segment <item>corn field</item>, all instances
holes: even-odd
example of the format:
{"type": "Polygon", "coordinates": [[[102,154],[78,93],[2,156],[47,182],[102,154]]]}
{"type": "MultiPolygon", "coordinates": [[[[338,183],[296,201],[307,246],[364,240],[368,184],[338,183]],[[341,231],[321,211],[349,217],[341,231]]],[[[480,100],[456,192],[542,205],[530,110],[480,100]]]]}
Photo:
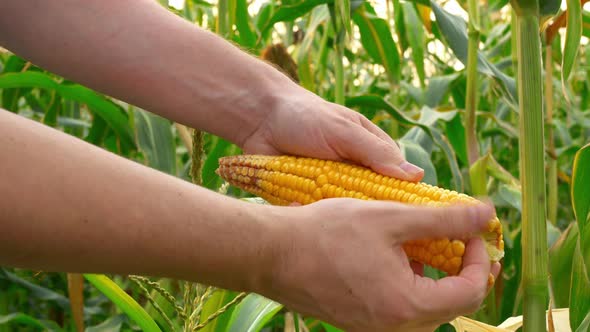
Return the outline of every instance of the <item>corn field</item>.
{"type": "MultiPolygon", "coordinates": [[[[478,312],[440,326],[437,331],[516,331],[520,324],[510,329],[507,321],[525,322],[522,331],[590,331],[590,60],[590,9],[584,0],[370,0],[187,0],[176,3],[159,2],[162,7],[191,23],[215,33],[255,56],[271,63],[303,87],[325,99],[358,111],[389,134],[398,144],[406,159],[425,170],[423,182],[476,197],[488,197],[493,203],[501,223],[505,252],[499,277],[478,312]]],[[[0,331],[200,331],[204,332],[271,331],[341,332],[340,328],[294,311],[282,304],[254,293],[242,293],[179,280],[145,276],[59,273],[4,267],[0,269],[0,331]]],[[[0,49],[0,108],[58,129],[113,153],[206,188],[256,204],[266,203],[257,196],[228,183],[216,173],[220,158],[242,154],[239,147],[215,135],[178,124],[52,73],[5,49],[0,49]]],[[[444,277],[444,272],[427,267],[424,274],[435,279],[444,277]]]]}

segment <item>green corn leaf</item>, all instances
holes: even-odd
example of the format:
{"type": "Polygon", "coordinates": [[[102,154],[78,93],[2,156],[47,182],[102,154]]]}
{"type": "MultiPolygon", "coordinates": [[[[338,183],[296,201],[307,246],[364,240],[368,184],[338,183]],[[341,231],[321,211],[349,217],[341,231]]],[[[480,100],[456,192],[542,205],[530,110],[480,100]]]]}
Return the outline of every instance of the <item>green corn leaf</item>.
{"type": "Polygon", "coordinates": [[[161,331],[157,324],[137,302],[132,298],[114,282],[109,278],[104,275],[89,274],[85,274],[84,277],[108,298],[123,312],[141,328],[145,332],[161,332],[161,331]]]}
{"type": "Polygon", "coordinates": [[[259,332],[271,318],[281,310],[283,306],[280,304],[271,300],[256,294],[249,294],[238,304],[233,313],[228,324],[228,332],[259,332]]]}
{"type": "Polygon", "coordinates": [[[572,264],[578,240],[578,227],[576,223],[571,223],[549,250],[549,258],[550,280],[555,308],[564,308],[569,306],[569,302],[572,268],[572,264]]]}
{"type": "Polygon", "coordinates": [[[417,14],[414,4],[409,2],[402,2],[401,6],[403,10],[404,25],[406,26],[407,39],[412,50],[411,53],[421,85],[424,86],[425,77],[424,60],[424,54],[425,36],[422,22],[417,14]]]}
{"type": "Polygon", "coordinates": [[[432,77],[428,79],[428,85],[424,93],[424,101],[425,105],[431,108],[436,108],[442,101],[445,96],[449,91],[451,87],[455,82],[459,76],[459,74],[448,74],[450,75],[438,76],[432,77]]]}
{"type": "Polygon", "coordinates": [[[326,4],[331,3],[331,0],[305,0],[293,5],[283,5],[276,9],[274,13],[266,24],[261,30],[263,34],[275,24],[275,23],[287,21],[292,21],[308,13],[315,7],[322,4],[326,4]]]}
{"type": "Polygon", "coordinates": [[[301,45],[297,51],[297,63],[304,61],[304,59],[309,57],[316,34],[319,26],[325,23],[329,19],[329,15],[328,6],[321,5],[314,8],[309,19],[307,23],[306,30],[307,31],[301,43],[301,45]]]}
{"type": "Polygon", "coordinates": [[[0,325],[6,324],[12,327],[16,331],[20,331],[19,327],[21,328],[25,325],[27,330],[35,331],[33,330],[42,331],[60,331],[62,330],[56,322],[50,321],[46,321],[37,319],[29,315],[22,313],[18,312],[5,315],[0,315],[0,325]]]}
{"type": "Polygon", "coordinates": [[[352,29],[350,13],[351,11],[351,7],[350,0],[335,0],[335,10],[337,14],[347,36],[352,37],[352,29]]]}
{"type": "Polygon", "coordinates": [[[583,10],[582,11],[582,20],[583,20],[582,24],[583,32],[583,36],[587,38],[590,38],[590,12],[583,10]]]}
{"type": "MultiPolygon", "coordinates": [[[[431,7],[436,18],[436,22],[445,40],[457,58],[466,66],[467,64],[467,48],[468,42],[467,27],[465,21],[461,18],[446,11],[435,2],[431,0],[431,7]]],[[[497,82],[501,92],[506,101],[514,107],[518,104],[516,85],[515,80],[504,73],[494,65],[480,52],[478,52],[478,59],[477,68],[479,72],[492,78],[497,82]]]]}
{"type": "Polygon", "coordinates": [[[70,310],[70,303],[68,298],[52,290],[35,284],[23,279],[12,273],[0,268],[0,279],[5,279],[14,284],[24,288],[28,290],[31,298],[33,298],[51,302],[56,305],[63,310],[70,310]]]}
{"type": "Polygon", "coordinates": [[[401,70],[400,55],[393,39],[389,25],[385,20],[377,16],[375,11],[368,1],[356,10],[353,16],[353,21],[358,27],[360,32],[361,42],[364,48],[374,61],[384,67],[390,84],[398,84],[401,79],[401,70]]]}
{"type": "Polygon", "coordinates": [[[453,120],[446,122],[445,133],[456,154],[458,158],[463,164],[467,165],[468,163],[466,147],[465,130],[460,114],[457,114],[453,120]]]}
{"type": "Polygon", "coordinates": [[[121,314],[110,317],[103,322],[97,325],[88,327],[85,332],[119,332],[123,324],[127,319],[127,315],[121,314]]]}
{"type": "Polygon", "coordinates": [[[575,332],[586,332],[590,331],[590,310],[578,327],[575,332]]]}
{"type": "Polygon", "coordinates": [[[64,98],[79,102],[87,105],[89,109],[97,115],[103,118],[107,124],[111,127],[120,139],[122,143],[129,147],[135,147],[135,143],[126,113],[116,104],[93,91],[87,88],[77,84],[66,84],[57,82],[47,75],[42,72],[30,72],[0,74],[0,88],[37,88],[55,91],[64,98]]]}
{"type": "MultiPolygon", "coordinates": [[[[204,305],[201,313],[200,322],[202,323],[208,318],[236,297],[237,293],[229,290],[218,290],[210,297],[204,305]]],[[[224,332],[228,331],[229,321],[236,306],[235,305],[230,307],[227,311],[223,313],[211,321],[200,330],[202,332],[224,332]]]]}
{"type": "Polygon", "coordinates": [[[218,162],[219,158],[228,154],[229,150],[232,146],[230,142],[216,136],[212,138],[213,142],[211,151],[207,155],[207,157],[203,165],[202,176],[204,186],[210,189],[215,189],[218,187],[221,180],[220,179],[215,172],[219,166],[218,162]]]}
{"type": "Polygon", "coordinates": [[[583,232],[586,226],[590,221],[590,185],[590,143],[578,151],[575,156],[573,165],[572,176],[572,183],[571,190],[572,202],[576,218],[581,232],[583,232]]]}
{"type": "Polygon", "coordinates": [[[562,89],[566,98],[569,94],[566,91],[566,86],[573,68],[579,49],[583,30],[582,15],[582,9],[580,0],[567,0],[567,21],[565,41],[563,52],[561,75],[562,89]]]}
{"type": "MultiPolygon", "coordinates": [[[[30,91],[30,88],[25,88],[23,89],[4,89],[2,92],[2,107],[8,110],[13,112],[17,112],[17,103],[19,98],[30,91]]],[[[26,64],[25,60],[15,55],[11,55],[5,62],[4,67],[2,71],[3,73],[18,72],[22,70],[26,64]]]]}
{"type": "Polygon", "coordinates": [[[432,161],[428,152],[424,150],[422,146],[416,143],[412,140],[404,139],[400,139],[398,142],[401,151],[407,161],[424,169],[424,176],[422,180],[424,182],[433,185],[438,185],[437,174],[436,169],[432,161]]]}
{"type": "Polygon", "coordinates": [[[500,306],[500,317],[499,321],[503,321],[507,318],[521,314],[522,297],[522,293],[519,287],[520,286],[522,271],[521,269],[522,253],[521,233],[518,229],[515,233],[505,237],[505,242],[506,246],[505,251],[505,256],[502,263],[504,270],[504,289],[500,306]]]}
{"type": "Polygon", "coordinates": [[[329,15],[328,7],[324,5],[321,5],[314,8],[307,23],[306,30],[307,32],[304,37],[300,47],[297,50],[297,54],[298,72],[301,85],[311,91],[316,91],[316,83],[314,74],[318,68],[312,68],[312,46],[316,37],[319,26],[327,22],[329,15]]]}
{"type": "Polygon", "coordinates": [[[269,24],[274,10],[274,6],[272,2],[266,2],[261,6],[259,11],[255,17],[255,24],[257,31],[261,32],[264,38],[269,31],[267,30],[263,35],[262,33],[264,28],[269,24]]]}
{"type": "Polygon", "coordinates": [[[177,175],[175,144],[171,122],[168,120],[146,111],[136,109],[134,113],[137,141],[140,149],[146,157],[148,166],[174,176],[177,175]]]}
{"type": "Polygon", "coordinates": [[[479,196],[483,196],[487,195],[487,178],[488,172],[487,172],[489,156],[490,155],[486,154],[481,157],[473,163],[469,169],[470,180],[471,184],[471,190],[474,195],[479,196]]]}
{"type": "Polygon", "coordinates": [[[539,13],[541,17],[542,18],[551,17],[555,15],[559,10],[561,5],[561,0],[539,0],[539,13]]]}
{"type": "Polygon", "coordinates": [[[90,143],[98,146],[102,145],[107,135],[109,128],[106,122],[100,116],[95,116],[93,119],[92,124],[88,133],[84,140],[90,143]]]}
{"type": "Polygon", "coordinates": [[[337,328],[327,323],[323,322],[321,323],[322,327],[327,331],[325,332],[344,332],[344,331],[337,328]]]}
{"type": "MultiPolygon", "coordinates": [[[[590,301],[587,300],[590,298],[590,282],[585,265],[581,244],[585,241],[590,241],[590,236],[580,236],[579,240],[577,244],[573,259],[571,280],[570,301],[569,305],[570,311],[570,324],[572,331],[576,331],[583,322],[590,311],[590,301]]],[[[583,235],[583,231],[580,231],[580,235],[583,235]]],[[[589,235],[590,235],[590,232],[585,232],[589,235]]]]}
{"type": "Polygon", "coordinates": [[[249,15],[248,8],[248,4],[246,0],[236,0],[235,21],[236,26],[239,33],[239,41],[240,45],[248,49],[252,49],[256,44],[258,37],[253,26],[252,21],[249,15]]]}
{"type": "Polygon", "coordinates": [[[394,26],[398,41],[398,45],[402,54],[404,53],[407,48],[409,43],[407,39],[407,28],[404,23],[405,21],[403,15],[403,11],[402,6],[400,0],[392,0],[393,4],[394,22],[394,26]]]}
{"type": "Polygon", "coordinates": [[[501,184],[498,189],[497,195],[506,203],[520,212],[522,212],[522,196],[521,189],[513,185],[501,184]]]}
{"type": "Polygon", "coordinates": [[[453,149],[447,138],[445,137],[436,129],[407,118],[406,116],[385,100],[382,97],[374,95],[366,95],[362,96],[350,97],[346,99],[346,107],[361,107],[385,111],[401,124],[408,126],[417,126],[424,130],[429,137],[442,149],[446,157],[453,175],[453,189],[462,192],[463,190],[463,178],[453,149]]]}

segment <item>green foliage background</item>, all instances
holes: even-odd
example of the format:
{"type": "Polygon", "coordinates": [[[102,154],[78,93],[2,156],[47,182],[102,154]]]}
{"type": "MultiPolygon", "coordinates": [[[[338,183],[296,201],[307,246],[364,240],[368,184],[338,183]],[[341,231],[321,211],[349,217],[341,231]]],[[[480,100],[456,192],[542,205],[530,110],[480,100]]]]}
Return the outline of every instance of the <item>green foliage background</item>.
{"type": "MultiPolygon", "coordinates": [[[[493,199],[505,231],[506,250],[502,273],[489,297],[474,318],[496,325],[509,317],[522,314],[521,263],[521,191],[518,155],[519,125],[514,18],[507,0],[492,0],[479,4],[479,41],[474,74],[467,73],[469,29],[464,19],[448,10],[450,4],[467,11],[468,5],[465,1],[391,0],[378,4],[359,0],[264,0],[256,10],[248,0],[220,0],[214,3],[201,0],[187,0],[182,10],[162,5],[195,25],[214,31],[257,57],[270,45],[282,43],[295,62],[299,84],[328,100],[340,103],[362,113],[398,140],[407,159],[426,169],[425,182],[471,194],[484,192],[493,199]],[[465,124],[467,84],[476,78],[475,138],[469,142],[465,124]],[[468,145],[475,144],[480,152],[477,162],[469,163],[468,145]]],[[[571,307],[572,327],[586,330],[590,321],[590,308],[583,296],[590,293],[590,228],[586,227],[590,202],[590,149],[587,144],[590,136],[590,67],[587,59],[590,15],[578,0],[566,0],[567,13],[559,11],[560,2],[546,0],[541,3],[543,47],[550,70],[544,98],[553,100],[552,116],[546,118],[546,161],[549,196],[548,204],[549,292],[554,307],[571,307]],[[561,15],[567,16],[567,26],[558,30],[561,15]],[[545,39],[549,31],[558,31],[551,40],[545,39]]],[[[122,156],[190,181],[191,145],[185,141],[187,129],[141,109],[103,95],[47,71],[6,51],[0,53],[0,107],[53,127],[122,156]]],[[[290,312],[279,304],[254,294],[242,294],[166,279],[158,280],[136,277],[86,275],[82,291],[84,301],[83,318],[87,331],[173,330],[232,331],[283,331],[288,324],[302,331],[337,331],[334,327],[290,312]]],[[[19,330],[75,330],[68,280],[72,275],[5,268],[0,269],[0,332],[19,330]]],[[[239,147],[205,132],[202,177],[204,186],[238,197],[249,196],[235,188],[227,188],[215,174],[218,157],[240,153],[239,147]]],[[[436,271],[428,270],[430,277],[441,277],[436,271]]],[[[439,329],[452,330],[448,325],[439,329]]]]}

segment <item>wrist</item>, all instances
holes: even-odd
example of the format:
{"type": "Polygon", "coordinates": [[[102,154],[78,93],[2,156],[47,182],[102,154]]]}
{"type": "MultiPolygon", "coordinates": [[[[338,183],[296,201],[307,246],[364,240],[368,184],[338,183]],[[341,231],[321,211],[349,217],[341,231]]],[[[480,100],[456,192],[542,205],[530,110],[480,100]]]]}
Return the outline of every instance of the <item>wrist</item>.
{"type": "Polygon", "coordinates": [[[250,110],[256,120],[248,124],[252,124],[235,132],[239,137],[234,142],[243,149],[249,138],[263,131],[265,127],[272,125],[277,120],[284,119],[284,114],[300,109],[296,104],[301,104],[301,101],[309,99],[309,95],[315,96],[314,94],[298,85],[285,75],[269,65],[263,64],[269,70],[261,71],[265,73],[258,77],[258,85],[251,88],[251,92],[248,96],[249,100],[243,100],[244,104],[250,104],[250,110]]]}
{"type": "Polygon", "coordinates": [[[264,205],[258,205],[254,210],[262,229],[260,236],[261,247],[254,260],[256,263],[252,265],[252,270],[247,282],[247,290],[256,293],[267,296],[272,296],[273,291],[280,283],[279,279],[284,265],[286,254],[292,246],[292,238],[289,225],[289,218],[287,214],[287,208],[264,205]]]}

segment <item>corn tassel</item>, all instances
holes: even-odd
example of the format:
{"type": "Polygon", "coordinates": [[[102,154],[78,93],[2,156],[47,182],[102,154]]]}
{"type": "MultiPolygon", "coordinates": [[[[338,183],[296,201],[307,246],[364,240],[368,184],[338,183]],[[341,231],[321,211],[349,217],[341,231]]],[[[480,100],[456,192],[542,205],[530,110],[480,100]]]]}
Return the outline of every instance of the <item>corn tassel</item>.
{"type": "MultiPolygon", "coordinates": [[[[262,198],[274,205],[289,205],[295,202],[305,205],[326,198],[347,197],[368,200],[390,200],[410,204],[441,207],[459,203],[466,204],[474,204],[478,201],[470,196],[423,183],[408,182],[379,174],[365,167],[326,160],[288,156],[243,155],[220,158],[217,174],[233,185],[262,198]]],[[[465,252],[465,243],[460,239],[441,238],[408,241],[403,247],[409,258],[440,270],[454,276],[460,272],[465,252]]],[[[487,231],[482,234],[491,261],[498,262],[504,255],[504,245],[501,222],[496,217],[489,221],[487,231]]],[[[493,284],[493,277],[488,281],[493,284]]]]}

